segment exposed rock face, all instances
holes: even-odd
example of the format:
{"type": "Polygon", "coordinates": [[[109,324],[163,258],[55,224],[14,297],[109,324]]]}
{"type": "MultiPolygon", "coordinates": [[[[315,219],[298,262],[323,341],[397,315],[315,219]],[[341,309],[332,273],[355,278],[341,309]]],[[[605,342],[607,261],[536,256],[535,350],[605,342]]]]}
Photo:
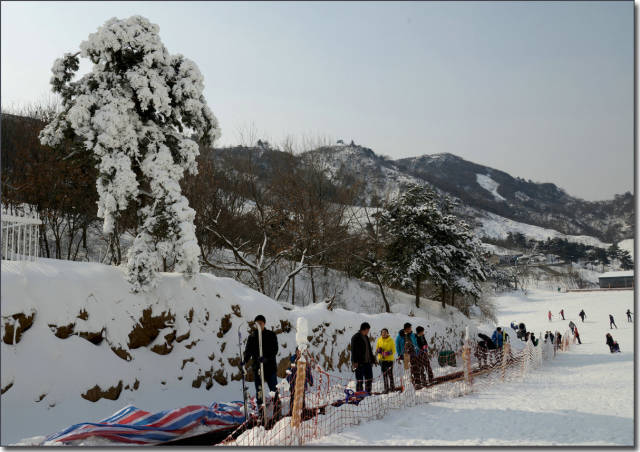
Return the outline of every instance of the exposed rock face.
{"type": "Polygon", "coordinates": [[[35,312],[31,312],[29,315],[22,313],[17,313],[7,317],[3,317],[3,322],[4,330],[3,341],[5,344],[12,345],[19,343],[22,337],[22,334],[32,326],[35,318],[35,312]]]}

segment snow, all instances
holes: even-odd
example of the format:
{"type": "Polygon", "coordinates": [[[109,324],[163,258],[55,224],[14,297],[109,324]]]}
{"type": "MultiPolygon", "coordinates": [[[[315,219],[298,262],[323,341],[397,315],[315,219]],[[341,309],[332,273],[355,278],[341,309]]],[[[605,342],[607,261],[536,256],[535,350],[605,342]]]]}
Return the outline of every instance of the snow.
{"type": "Polygon", "coordinates": [[[515,320],[525,322],[527,329],[539,333],[549,329],[563,331],[567,329],[569,320],[573,320],[579,330],[583,343],[572,347],[571,352],[559,354],[553,361],[547,361],[523,381],[493,386],[486,390],[463,397],[393,411],[385,417],[317,440],[313,445],[436,446],[506,446],[541,445],[547,446],[578,445],[601,446],[633,446],[634,440],[634,325],[626,322],[624,312],[634,306],[632,292],[606,292],[561,293],[534,289],[526,294],[515,292],[498,297],[500,324],[507,324],[515,320]],[[605,343],[605,334],[609,331],[608,313],[619,316],[619,328],[611,333],[619,343],[623,353],[611,355],[605,343]],[[577,315],[581,308],[588,314],[583,324],[577,315]],[[545,316],[549,309],[555,314],[550,324],[545,316]],[[560,308],[565,310],[566,321],[558,320],[560,308]]]}
{"type": "MultiPolygon", "coordinates": [[[[310,335],[323,338],[310,344],[309,350],[325,368],[327,362],[333,363],[335,374],[352,376],[349,364],[337,365],[340,353],[347,349],[351,336],[363,320],[370,322],[373,337],[384,327],[397,331],[406,321],[425,327],[426,334],[439,348],[459,344],[465,327],[469,325],[472,336],[480,326],[486,332],[489,328],[471,320],[449,305],[445,310],[436,301],[424,299],[422,309],[406,312],[365,314],[337,308],[329,312],[326,302],[288,308],[232,279],[197,273],[189,281],[176,273],[159,273],[157,287],[146,293],[131,293],[124,268],[92,263],[41,259],[36,262],[2,261],[1,271],[2,337],[14,314],[35,312],[34,323],[14,346],[3,341],[0,346],[2,389],[13,384],[1,397],[1,438],[4,445],[52,433],[82,421],[94,421],[105,418],[128,404],[153,412],[195,404],[239,400],[242,394],[240,381],[231,379],[239,370],[228,361],[238,357],[237,330],[246,339],[249,329],[246,319],[253,319],[258,312],[266,316],[268,329],[281,329],[281,321],[295,326],[299,317],[307,320],[310,335]],[[174,317],[148,346],[129,348],[129,335],[147,308],[154,317],[169,311],[174,317]],[[103,341],[97,346],[75,334],[63,340],[55,336],[50,325],[63,326],[75,323],[74,332],[102,332],[103,341]],[[96,385],[104,390],[117,385],[120,380],[124,388],[117,400],[100,399],[95,403],[79,396],[96,385]],[[213,380],[211,388],[191,386],[205,372],[219,370],[227,381],[226,386],[213,380]],[[166,345],[165,337],[175,331],[176,338],[188,334],[188,339],[173,342],[171,352],[165,356],[152,352],[150,347],[166,345]],[[226,333],[220,333],[222,318],[229,314],[232,325],[226,333]],[[121,349],[130,354],[131,360],[121,359],[112,351],[112,347],[121,349]],[[233,306],[238,306],[242,317],[234,315],[233,306]],[[328,340],[331,344],[321,356],[321,350],[328,340]],[[83,310],[89,317],[79,318],[83,310]]],[[[278,334],[279,360],[288,358],[294,351],[296,344],[296,329],[278,334]]]]}
{"type": "Polygon", "coordinates": [[[476,228],[476,233],[480,238],[485,237],[500,239],[506,239],[509,232],[516,233],[518,232],[524,234],[527,238],[542,241],[546,241],[547,238],[556,238],[566,239],[570,242],[583,244],[606,249],[612,244],[606,243],[594,237],[583,235],[569,235],[561,233],[555,230],[519,222],[488,212],[478,212],[478,216],[476,219],[480,226],[476,228]]]}
{"type": "Polygon", "coordinates": [[[634,246],[634,240],[632,237],[631,239],[627,239],[623,240],[618,243],[618,247],[622,250],[625,250],[629,252],[632,258],[634,258],[635,253],[634,246]]]}
{"type": "Polygon", "coordinates": [[[495,181],[488,175],[476,174],[477,183],[483,188],[489,192],[493,195],[496,201],[506,201],[506,199],[499,194],[497,190],[500,184],[495,181]]]}
{"type": "Polygon", "coordinates": [[[634,272],[635,271],[632,270],[628,271],[611,271],[603,273],[599,275],[600,278],[617,277],[632,277],[634,276],[634,272]]]}

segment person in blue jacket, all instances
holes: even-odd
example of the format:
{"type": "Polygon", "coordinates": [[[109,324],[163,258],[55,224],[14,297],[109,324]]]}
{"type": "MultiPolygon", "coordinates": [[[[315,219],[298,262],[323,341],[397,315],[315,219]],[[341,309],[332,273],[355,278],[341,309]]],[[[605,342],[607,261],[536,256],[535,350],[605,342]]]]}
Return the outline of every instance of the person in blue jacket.
{"type": "Polygon", "coordinates": [[[413,346],[414,347],[408,347],[406,351],[412,356],[417,353],[418,349],[417,339],[415,335],[412,331],[412,325],[408,322],[404,324],[404,328],[398,332],[396,339],[396,351],[399,360],[402,360],[405,352],[405,344],[408,337],[413,346]]]}
{"type": "Polygon", "coordinates": [[[502,348],[503,346],[503,335],[501,327],[497,327],[493,334],[491,338],[497,348],[502,348]]]}
{"type": "Polygon", "coordinates": [[[420,378],[418,355],[419,351],[418,343],[416,335],[412,331],[412,325],[408,322],[404,324],[404,328],[398,332],[396,339],[396,350],[399,360],[403,360],[406,352],[409,356],[409,363],[404,363],[410,365],[412,381],[416,389],[421,389],[423,385],[420,378]]]}

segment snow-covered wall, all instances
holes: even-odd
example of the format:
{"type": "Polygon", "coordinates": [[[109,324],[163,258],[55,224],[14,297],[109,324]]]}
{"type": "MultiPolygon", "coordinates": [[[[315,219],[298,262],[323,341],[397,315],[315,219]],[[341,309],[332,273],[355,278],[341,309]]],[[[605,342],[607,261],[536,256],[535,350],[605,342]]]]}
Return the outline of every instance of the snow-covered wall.
{"type": "Polygon", "coordinates": [[[361,314],[341,309],[329,311],[324,303],[298,308],[288,308],[232,279],[200,274],[187,282],[178,274],[160,273],[157,288],[146,294],[131,294],[123,269],[100,264],[42,259],[37,262],[2,262],[1,311],[1,374],[2,444],[41,434],[48,434],[80,421],[99,420],[128,404],[153,411],[188,405],[241,399],[238,340],[238,329],[246,340],[250,328],[247,322],[260,313],[266,316],[268,327],[277,333],[280,346],[279,376],[284,377],[288,359],[295,349],[295,326],[298,317],[306,317],[310,331],[310,350],[324,368],[334,373],[351,374],[348,343],[362,321],[369,321],[374,336],[385,326],[395,335],[406,321],[426,327],[427,336],[435,349],[459,345],[466,325],[475,333],[476,325],[458,311],[450,307],[443,309],[434,302],[430,304],[434,311],[429,317],[411,317],[405,314],[361,314]]]}

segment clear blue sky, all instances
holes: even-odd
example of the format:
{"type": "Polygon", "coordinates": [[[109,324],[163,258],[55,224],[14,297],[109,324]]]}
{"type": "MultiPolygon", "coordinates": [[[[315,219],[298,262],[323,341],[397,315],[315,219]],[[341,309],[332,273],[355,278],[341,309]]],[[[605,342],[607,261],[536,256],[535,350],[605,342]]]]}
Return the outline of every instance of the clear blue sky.
{"type": "Polygon", "coordinates": [[[221,144],[237,143],[239,131],[254,123],[261,136],[278,145],[286,135],[351,140],[394,158],[446,152],[538,182],[554,182],[573,195],[592,200],[612,198],[613,194],[633,190],[633,2],[558,2],[471,2],[343,3],[305,2],[242,3],[198,2],[2,2],[1,89],[3,107],[36,101],[47,95],[52,61],[66,52],[78,50],[80,42],[110,18],[141,14],[160,26],[161,39],[172,53],[181,53],[195,61],[205,76],[205,97],[223,127],[221,144]]]}

